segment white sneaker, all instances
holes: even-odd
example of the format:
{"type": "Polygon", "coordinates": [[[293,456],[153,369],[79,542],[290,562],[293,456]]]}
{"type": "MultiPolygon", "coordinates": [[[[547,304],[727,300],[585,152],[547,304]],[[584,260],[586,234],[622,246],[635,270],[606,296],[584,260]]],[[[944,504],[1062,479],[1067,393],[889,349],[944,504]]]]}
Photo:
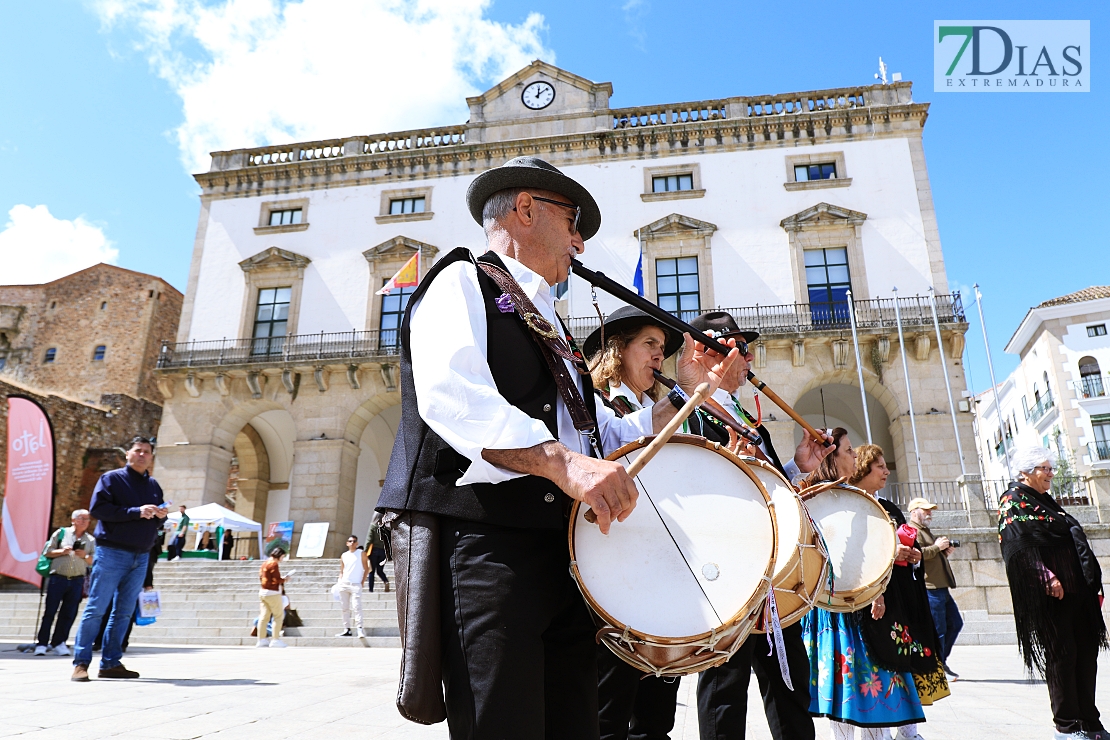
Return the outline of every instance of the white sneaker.
{"type": "Polygon", "coordinates": [[[270,646],[271,642],[270,638],[260,638],[256,643],[256,647],[262,648],[270,646]]]}
{"type": "Polygon", "coordinates": [[[33,655],[38,656],[46,656],[48,648],[44,645],[36,645],[33,655]]]}
{"type": "Polygon", "coordinates": [[[893,740],[925,740],[920,734],[915,731],[912,735],[905,733],[904,728],[894,728],[893,740]]]}
{"type": "Polygon", "coordinates": [[[356,637],[360,639],[364,638],[367,636],[362,628],[358,628],[356,633],[356,637]]]}
{"type": "Polygon", "coordinates": [[[53,648],[53,654],[60,656],[69,656],[71,653],[64,642],[58,645],[53,648]]]}
{"type": "Polygon", "coordinates": [[[272,648],[284,648],[288,647],[286,643],[279,639],[275,639],[271,641],[269,646],[272,648]]]}

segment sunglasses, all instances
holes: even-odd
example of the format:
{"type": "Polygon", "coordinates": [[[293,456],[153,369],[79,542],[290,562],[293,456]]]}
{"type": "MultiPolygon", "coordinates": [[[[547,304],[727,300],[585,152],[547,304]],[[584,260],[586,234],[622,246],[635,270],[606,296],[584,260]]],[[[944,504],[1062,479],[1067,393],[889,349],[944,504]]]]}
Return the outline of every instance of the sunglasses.
{"type": "MultiPolygon", "coordinates": [[[[736,343],[736,347],[739,351],[741,357],[746,356],[749,352],[749,344],[738,335],[734,337],[736,343]]],[[[711,331],[709,335],[714,339],[720,340],[726,337],[724,332],[711,331]]]]}
{"type": "MultiPolygon", "coordinates": [[[[581,208],[575,205],[541,197],[532,195],[533,200],[540,201],[560,206],[574,210],[575,214],[572,227],[572,233],[578,233],[581,214],[581,208]]],[[[517,211],[516,206],[512,210],[517,211]]]]}

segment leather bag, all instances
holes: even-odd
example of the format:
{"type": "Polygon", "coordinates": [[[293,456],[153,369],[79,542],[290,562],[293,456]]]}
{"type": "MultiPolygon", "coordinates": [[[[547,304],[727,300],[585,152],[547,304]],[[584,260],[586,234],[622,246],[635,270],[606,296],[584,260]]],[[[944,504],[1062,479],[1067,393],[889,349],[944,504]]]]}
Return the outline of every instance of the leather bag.
{"type": "Polygon", "coordinates": [[[440,520],[435,514],[407,511],[401,513],[389,512],[382,518],[390,533],[390,548],[395,570],[396,597],[402,654],[396,706],[405,719],[422,724],[434,724],[444,721],[447,715],[443,692],[440,602],[439,549],[440,520]]]}

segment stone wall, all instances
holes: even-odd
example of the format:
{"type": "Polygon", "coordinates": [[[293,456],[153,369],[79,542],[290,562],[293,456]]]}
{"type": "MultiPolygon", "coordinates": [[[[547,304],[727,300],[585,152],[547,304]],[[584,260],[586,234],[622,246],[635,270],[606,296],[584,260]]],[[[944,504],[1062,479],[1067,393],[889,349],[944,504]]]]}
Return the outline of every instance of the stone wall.
{"type": "MultiPolygon", "coordinates": [[[[45,393],[7,379],[0,379],[0,439],[7,440],[7,398],[12,395],[25,397],[37,403],[45,410],[53,428],[55,447],[55,493],[53,526],[68,524],[71,511],[78,508],[87,508],[100,472],[120,467],[124,462],[122,450],[134,435],[157,436],[161,416],[161,407],[149,401],[120,394],[104,394],[96,405],[88,404],[59,395],[45,393]]],[[[5,443],[0,449],[0,496],[4,493],[7,447],[5,443]]]]}
{"type": "Polygon", "coordinates": [[[40,286],[0,286],[0,306],[21,308],[19,318],[0,341],[0,352],[8,355],[3,373],[19,382],[95,405],[103,393],[115,393],[155,401],[161,401],[151,371],[156,364],[162,340],[175,337],[181,310],[182,294],[160,278],[108,265],[100,264],[40,286]],[[99,345],[106,347],[103,359],[94,360],[94,352],[99,345]],[[45,355],[49,348],[55,349],[53,362],[45,363],[45,355]]]}
{"type": "MultiPolygon", "coordinates": [[[[973,495],[979,486],[972,481],[968,501],[972,508],[971,517],[967,511],[936,511],[930,529],[935,536],[945,535],[960,541],[961,545],[949,558],[958,587],[951,592],[961,610],[985,610],[993,615],[1013,613],[1013,606],[1000,549],[997,527],[997,512],[987,508],[982,497],[973,495]],[[970,518],[976,526],[969,527],[970,518]]],[[[1106,591],[1110,594],[1110,474],[1097,470],[1088,480],[1092,499],[1091,506],[1065,507],[1081,522],[1102,568],[1106,591]]],[[[1110,623],[1110,601],[1103,610],[1110,623]]]]}

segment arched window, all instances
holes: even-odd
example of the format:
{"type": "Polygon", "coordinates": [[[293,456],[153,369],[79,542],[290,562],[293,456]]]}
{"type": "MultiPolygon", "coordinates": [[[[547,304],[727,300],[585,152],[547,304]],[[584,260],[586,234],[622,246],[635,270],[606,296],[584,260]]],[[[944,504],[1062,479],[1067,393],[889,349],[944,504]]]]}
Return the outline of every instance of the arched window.
{"type": "Polygon", "coordinates": [[[56,353],[56,348],[48,348],[46,352],[43,360],[44,364],[50,364],[55,361],[56,353]]]}
{"type": "Polygon", "coordinates": [[[1080,385],[1078,389],[1081,393],[1083,398],[1101,397],[1105,394],[1100,367],[1096,359],[1090,356],[1084,356],[1079,360],[1080,378],[1080,385]]]}
{"type": "Polygon", "coordinates": [[[93,361],[100,361],[104,360],[106,349],[106,345],[98,345],[94,350],[93,361]]]}

